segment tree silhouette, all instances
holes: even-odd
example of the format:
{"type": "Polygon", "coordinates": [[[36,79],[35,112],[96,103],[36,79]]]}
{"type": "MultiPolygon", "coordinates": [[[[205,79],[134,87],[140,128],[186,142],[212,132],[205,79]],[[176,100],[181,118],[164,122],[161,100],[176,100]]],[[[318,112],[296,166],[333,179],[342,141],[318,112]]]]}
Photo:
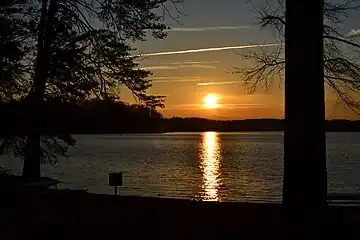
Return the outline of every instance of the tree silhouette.
{"type": "MultiPolygon", "coordinates": [[[[166,37],[166,27],[163,23],[163,16],[154,12],[159,9],[172,18],[170,7],[182,2],[179,0],[145,0],[141,1],[123,0],[104,0],[100,1],[82,0],[65,0],[19,1],[13,0],[8,2],[6,8],[17,8],[17,12],[9,13],[13,21],[22,19],[21,30],[26,33],[26,40],[20,44],[22,49],[26,49],[23,61],[19,61],[26,70],[18,76],[23,80],[23,89],[16,92],[7,87],[2,88],[1,96],[7,92],[12,96],[1,99],[3,101],[20,100],[29,114],[29,128],[20,134],[14,135],[15,129],[9,130],[6,138],[2,143],[1,149],[7,148],[24,158],[23,176],[31,179],[40,177],[40,161],[51,161],[57,153],[64,154],[68,145],[74,145],[74,140],[70,135],[64,134],[50,135],[45,130],[44,103],[48,101],[76,102],[80,103],[92,98],[116,101],[119,97],[119,88],[124,87],[128,88],[136,98],[152,107],[163,106],[164,96],[147,95],[147,91],[151,86],[151,82],[146,78],[152,73],[139,69],[136,57],[131,55],[132,49],[129,42],[133,41],[144,40],[147,33],[151,33],[153,37],[160,39],[166,37]],[[61,147],[52,148],[55,144],[61,147]]],[[[15,82],[11,82],[11,87],[16,88],[15,82]]]]}
{"type": "MultiPolygon", "coordinates": [[[[359,60],[360,46],[360,35],[355,31],[350,32],[343,28],[344,21],[349,14],[358,12],[360,9],[360,2],[357,0],[346,0],[339,3],[335,3],[330,0],[325,2],[323,7],[325,24],[323,33],[324,49],[324,81],[336,95],[339,101],[344,103],[353,111],[360,113],[360,106],[357,97],[360,93],[360,64],[359,60]]],[[[279,47],[271,50],[261,49],[260,52],[248,52],[242,55],[253,63],[251,68],[238,69],[235,71],[244,77],[245,86],[250,92],[254,92],[259,86],[267,88],[273,83],[274,78],[279,77],[282,82],[283,78],[283,72],[285,68],[284,41],[284,37],[286,21],[285,16],[285,6],[284,1],[276,0],[268,0],[264,6],[260,8],[254,7],[259,15],[260,21],[259,23],[262,28],[269,27],[275,30],[279,45],[279,47]]]]}
{"type": "Polygon", "coordinates": [[[324,57],[323,43],[324,21],[323,11],[324,5],[324,0],[308,0],[298,1],[286,0],[285,49],[285,116],[284,149],[283,202],[287,231],[287,239],[297,239],[322,238],[324,229],[323,227],[327,195],[326,154],[325,132],[324,57]]]}
{"type": "MultiPolygon", "coordinates": [[[[24,78],[27,70],[26,66],[24,62],[28,49],[25,43],[28,33],[24,26],[26,22],[20,18],[16,17],[19,14],[21,14],[23,9],[17,3],[23,4],[23,1],[6,0],[0,2],[0,24],[1,28],[0,39],[1,46],[0,51],[0,99],[1,103],[17,100],[26,92],[30,85],[29,81],[24,78]]],[[[11,149],[20,142],[17,136],[6,136],[0,147],[0,154],[7,147],[11,149]]],[[[2,126],[2,132],[4,133],[8,126],[2,126]]],[[[0,109],[0,113],[3,117],[3,104],[0,109]]],[[[17,154],[18,150],[13,152],[17,154]]]]}
{"type": "Polygon", "coordinates": [[[359,106],[351,94],[360,93],[360,89],[356,83],[360,82],[360,66],[353,54],[347,54],[347,49],[360,50],[357,36],[350,36],[339,28],[343,19],[349,11],[357,10],[359,5],[353,0],[348,0],[343,3],[338,4],[321,0],[286,1],[276,0],[266,2],[265,6],[257,10],[260,15],[260,27],[273,27],[279,42],[279,47],[268,51],[262,48],[260,52],[249,52],[242,55],[253,63],[252,67],[243,69],[237,69],[236,73],[240,73],[244,77],[246,89],[254,93],[259,86],[268,88],[276,76],[283,82],[285,76],[285,109],[284,154],[283,197],[286,240],[296,238],[300,239],[321,238],[324,230],[323,226],[327,195],[326,151],[325,128],[324,81],[328,84],[343,101],[353,110],[357,111],[359,106]]]}
{"type": "Polygon", "coordinates": [[[1,46],[0,51],[0,100],[11,100],[22,93],[26,87],[24,84],[23,74],[25,69],[22,63],[26,53],[26,49],[22,48],[22,43],[25,33],[21,26],[24,22],[20,19],[15,19],[14,15],[20,12],[21,10],[13,6],[12,1],[9,0],[0,2],[0,25],[1,29],[0,38],[0,42],[1,46]]]}

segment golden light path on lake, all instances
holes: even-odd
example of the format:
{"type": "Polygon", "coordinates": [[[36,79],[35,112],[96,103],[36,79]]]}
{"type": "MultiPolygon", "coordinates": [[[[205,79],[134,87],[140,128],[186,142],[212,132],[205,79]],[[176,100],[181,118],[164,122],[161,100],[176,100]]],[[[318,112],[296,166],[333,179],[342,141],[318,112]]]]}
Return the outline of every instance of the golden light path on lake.
{"type": "Polygon", "coordinates": [[[203,182],[202,186],[203,190],[202,199],[208,201],[220,201],[218,191],[220,186],[219,182],[220,178],[220,160],[221,156],[220,152],[219,141],[218,133],[214,132],[204,132],[202,139],[201,166],[203,177],[203,182]]]}

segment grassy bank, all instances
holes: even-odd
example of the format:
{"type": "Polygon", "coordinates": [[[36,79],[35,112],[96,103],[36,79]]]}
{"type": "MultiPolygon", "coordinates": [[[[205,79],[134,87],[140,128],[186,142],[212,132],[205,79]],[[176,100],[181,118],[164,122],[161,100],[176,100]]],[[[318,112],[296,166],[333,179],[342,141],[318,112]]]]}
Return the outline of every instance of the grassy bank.
{"type": "MultiPolygon", "coordinates": [[[[50,191],[43,193],[26,193],[10,194],[2,197],[2,212],[1,216],[3,223],[0,239],[123,239],[218,239],[280,239],[282,230],[281,217],[281,205],[277,204],[247,203],[216,203],[185,200],[154,198],[132,197],[90,194],[84,192],[66,191],[50,191]]],[[[331,239],[357,239],[360,234],[358,226],[360,222],[360,209],[353,207],[330,207],[328,213],[329,226],[328,232],[331,239]]]]}

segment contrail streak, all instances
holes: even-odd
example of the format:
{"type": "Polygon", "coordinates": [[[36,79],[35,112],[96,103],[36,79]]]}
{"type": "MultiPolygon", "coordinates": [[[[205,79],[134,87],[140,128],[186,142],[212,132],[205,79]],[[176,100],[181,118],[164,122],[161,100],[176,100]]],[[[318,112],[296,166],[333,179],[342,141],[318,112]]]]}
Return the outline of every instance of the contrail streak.
{"type": "Polygon", "coordinates": [[[241,82],[237,81],[225,81],[221,82],[203,82],[196,84],[199,86],[205,86],[218,85],[233,84],[238,84],[241,82]]]}
{"type": "Polygon", "coordinates": [[[209,31],[226,30],[246,29],[251,29],[256,27],[248,26],[220,26],[218,27],[211,27],[193,28],[172,28],[168,31],[179,32],[196,32],[209,31]]]}
{"type": "Polygon", "coordinates": [[[196,79],[198,80],[202,78],[200,77],[179,77],[175,76],[177,77],[151,77],[147,79],[154,81],[152,80],[175,80],[190,79],[196,79]]]}
{"type": "Polygon", "coordinates": [[[261,45],[244,45],[238,46],[218,47],[211,48],[193,49],[186,50],[174,51],[164,52],[150,53],[139,55],[142,56],[154,56],[171,55],[182,54],[195,53],[210,52],[227,50],[238,49],[254,48],[261,47],[270,47],[277,46],[280,44],[265,44],[261,45]]]}
{"type": "Polygon", "coordinates": [[[183,83],[186,82],[184,83],[189,82],[198,82],[202,80],[200,79],[193,78],[195,79],[193,79],[189,78],[191,79],[184,78],[186,79],[170,80],[152,80],[152,83],[181,83],[179,82],[183,83]]]}
{"type": "Polygon", "coordinates": [[[147,70],[174,70],[182,68],[205,68],[210,69],[217,68],[214,66],[209,65],[195,64],[191,64],[193,65],[187,64],[183,64],[185,65],[167,65],[151,66],[143,67],[140,69],[147,70]]]}

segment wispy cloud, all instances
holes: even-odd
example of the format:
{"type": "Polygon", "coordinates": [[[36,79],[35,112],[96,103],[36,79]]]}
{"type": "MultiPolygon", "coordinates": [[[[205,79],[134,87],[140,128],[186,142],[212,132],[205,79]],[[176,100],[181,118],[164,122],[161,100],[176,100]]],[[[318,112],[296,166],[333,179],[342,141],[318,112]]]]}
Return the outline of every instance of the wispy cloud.
{"type": "Polygon", "coordinates": [[[203,105],[199,104],[175,104],[177,105],[172,105],[167,107],[164,109],[162,110],[173,110],[177,109],[188,110],[197,110],[203,108],[203,105]]]}
{"type": "Polygon", "coordinates": [[[214,27],[208,27],[190,28],[173,28],[168,31],[179,32],[195,32],[212,31],[229,30],[246,29],[252,29],[256,27],[250,26],[216,26],[214,27]]]}
{"type": "MultiPolygon", "coordinates": [[[[217,110],[226,109],[245,109],[264,108],[269,108],[269,107],[263,104],[250,104],[243,103],[239,104],[219,104],[217,110]]],[[[197,110],[204,109],[204,105],[202,104],[179,104],[177,105],[172,105],[167,107],[162,111],[171,110],[197,110]]]]}
{"type": "Polygon", "coordinates": [[[198,86],[205,86],[218,85],[237,84],[241,83],[241,81],[229,81],[209,82],[203,82],[204,78],[202,77],[152,77],[148,79],[151,80],[152,80],[153,83],[176,83],[193,82],[197,83],[198,86]]]}
{"type": "Polygon", "coordinates": [[[245,103],[238,104],[234,103],[236,104],[222,104],[221,107],[225,108],[229,108],[233,109],[234,108],[239,108],[243,109],[244,108],[267,108],[269,107],[263,104],[259,104],[245,103]]]}
{"type": "Polygon", "coordinates": [[[184,62],[167,62],[167,64],[172,65],[186,65],[201,64],[218,64],[222,62],[218,61],[186,61],[184,62]]]}
{"type": "Polygon", "coordinates": [[[156,66],[151,66],[143,67],[140,69],[147,70],[176,70],[180,68],[198,68],[213,69],[217,67],[211,65],[195,64],[186,64],[184,65],[166,65],[160,66],[162,65],[156,66]]]}
{"type": "Polygon", "coordinates": [[[235,46],[217,47],[207,48],[193,49],[174,51],[160,52],[143,54],[142,56],[153,56],[172,55],[182,54],[197,53],[209,52],[220,51],[228,50],[241,49],[253,48],[262,47],[270,47],[277,46],[280,44],[264,44],[260,45],[243,45],[235,46]]]}
{"type": "Polygon", "coordinates": [[[146,66],[148,67],[143,67],[140,69],[145,70],[150,70],[148,71],[153,70],[175,70],[179,68],[176,66],[146,66]]]}
{"type": "Polygon", "coordinates": [[[348,34],[348,36],[356,36],[360,35],[360,29],[352,29],[348,34]]]}
{"type": "Polygon", "coordinates": [[[189,79],[196,79],[200,80],[202,78],[200,77],[187,77],[179,76],[175,76],[169,77],[166,76],[162,77],[151,77],[147,79],[152,80],[174,80],[189,79]]]}
{"type": "Polygon", "coordinates": [[[219,85],[235,84],[239,84],[239,81],[222,81],[220,82],[205,82],[197,83],[198,86],[204,86],[219,85]]]}
{"type": "Polygon", "coordinates": [[[152,80],[153,83],[183,83],[198,82],[202,80],[199,78],[186,78],[178,79],[174,79],[168,78],[170,79],[156,80],[152,80]]]}

